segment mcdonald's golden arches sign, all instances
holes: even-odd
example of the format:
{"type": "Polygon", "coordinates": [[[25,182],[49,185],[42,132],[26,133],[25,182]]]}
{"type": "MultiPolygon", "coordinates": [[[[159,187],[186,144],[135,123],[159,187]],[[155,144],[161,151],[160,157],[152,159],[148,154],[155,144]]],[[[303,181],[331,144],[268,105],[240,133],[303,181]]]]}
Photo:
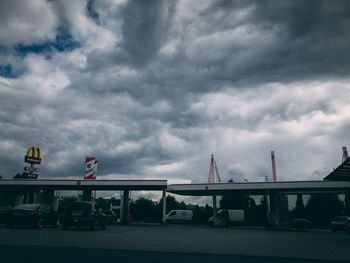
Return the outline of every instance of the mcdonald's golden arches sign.
{"type": "Polygon", "coordinates": [[[32,164],[40,164],[41,162],[41,151],[39,147],[32,146],[30,147],[29,147],[25,156],[25,162],[32,164]]]}

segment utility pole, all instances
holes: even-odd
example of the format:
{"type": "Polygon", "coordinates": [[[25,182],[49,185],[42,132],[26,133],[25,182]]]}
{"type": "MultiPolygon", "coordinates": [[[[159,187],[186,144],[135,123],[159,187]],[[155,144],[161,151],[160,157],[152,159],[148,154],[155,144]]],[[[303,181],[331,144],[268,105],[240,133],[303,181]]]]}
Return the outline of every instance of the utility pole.
{"type": "Polygon", "coordinates": [[[342,162],[346,161],[349,157],[348,155],[347,148],[348,147],[344,146],[342,148],[343,151],[342,162]]]}
{"type": "Polygon", "coordinates": [[[271,151],[271,155],[272,169],[272,181],[275,182],[276,182],[276,173],[275,158],[274,151],[271,151]]]}

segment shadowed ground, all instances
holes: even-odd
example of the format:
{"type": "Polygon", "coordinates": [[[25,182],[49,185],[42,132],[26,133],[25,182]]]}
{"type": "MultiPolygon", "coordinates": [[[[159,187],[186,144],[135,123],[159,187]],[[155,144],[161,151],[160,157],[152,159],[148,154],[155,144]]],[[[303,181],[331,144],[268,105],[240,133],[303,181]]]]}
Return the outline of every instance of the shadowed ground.
{"type": "Polygon", "coordinates": [[[25,228],[10,229],[0,228],[0,262],[43,262],[47,259],[51,262],[65,262],[68,258],[70,262],[89,262],[114,259],[112,262],[151,262],[180,262],[184,260],[195,262],[237,262],[331,262],[339,261],[350,262],[350,235],[343,233],[334,234],[329,232],[270,231],[254,229],[233,229],[211,228],[207,226],[169,225],[165,226],[111,226],[105,230],[94,231],[86,230],[65,230],[50,228],[37,230],[25,228]]]}

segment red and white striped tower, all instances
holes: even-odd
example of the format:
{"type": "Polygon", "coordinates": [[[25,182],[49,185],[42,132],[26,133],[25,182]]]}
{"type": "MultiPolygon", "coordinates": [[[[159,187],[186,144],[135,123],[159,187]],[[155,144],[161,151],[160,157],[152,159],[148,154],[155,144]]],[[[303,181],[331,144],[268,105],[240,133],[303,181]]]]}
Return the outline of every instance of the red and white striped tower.
{"type": "Polygon", "coordinates": [[[209,170],[208,179],[208,183],[215,183],[216,181],[217,180],[218,183],[221,183],[221,180],[217,165],[215,159],[214,161],[214,156],[215,155],[211,154],[211,158],[209,170]],[[215,173],[216,175],[216,180],[215,179],[215,173]]]}

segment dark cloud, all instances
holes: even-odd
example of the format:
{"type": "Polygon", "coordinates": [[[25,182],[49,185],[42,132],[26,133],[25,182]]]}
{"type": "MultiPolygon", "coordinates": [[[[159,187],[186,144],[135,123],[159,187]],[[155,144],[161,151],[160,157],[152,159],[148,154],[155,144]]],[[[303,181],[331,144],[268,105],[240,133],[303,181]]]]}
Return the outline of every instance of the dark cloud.
{"type": "Polygon", "coordinates": [[[88,155],[96,156],[100,160],[99,174],[111,178],[126,177],[188,179],[198,182],[206,181],[211,153],[215,154],[224,180],[235,178],[262,181],[270,174],[270,151],[275,150],[278,163],[278,173],[281,179],[317,178],[340,161],[336,157],[341,146],[347,144],[347,131],[350,121],[348,112],[349,80],[349,4],[345,1],[225,1],[196,2],[186,1],[129,1],[118,4],[110,2],[89,1],[85,2],[44,1],[36,6],[27,1],[27,8],[20,9],[17,4],[3,3],[7,10],[0,19],[0,56],[2,63],[0,67],[0,165],[4,177],[9,177],[21,167],[23,156],[27,147],[32,144],[41,146],[43,150],[42,176],[50,177],[82,177],[84,157],[88,155]],[[34,33],[26,36],[22,27],[17,28],[12,17],[19,17],[34,33]],[[32,15],[36,13],[42,14],[43,18],[32,15]]]}
{"type": "Polygon", "coordinates": [[[163,1],[152,4],[142,1],[130,1],[123,10],[122,40],[114,54],[106,54],[98,53],[89,57],[89,64],[96,73],[96,65],[100,65],[101,74],[105,75],[106,66],[111,67],[116,64],[127,67],[137,65],[136,75],[127,79],[113,76],[110,84],[108,78],[103,88],[117,92],[126,92],[135,98],[150,102],[156,97],[167,98],[180,98],[177,103],[185,101],[189,91],[193,93],[204,93],[212,91],[218,91],[227,86],[242,87],[258,86],[265,83],[278,82],[289,83],[302,79],[311,80],[348,76],[349,68],[347,47],[350,40],[347,30],[349,23],[347,16],[349,5],[342,1],[331,7],[324,1],[307,2],[295,1],[291,2],[261,1],[228,2],[220,1],[199,12],[200,20],[195,20],[195,12],[181,32],[174,28],[177,6],[169,4],[163,1]],[[179,41],[173,57],[163,57],[160,52],[174,38],[179,41]],[[243,12],[247,13],[241,19],[225,21],[224,17],[235,18],[243,12]],[[170,14],[164,19],[164,13],[170,14]],[[193,35],[186,33],[194,31],[193,35]]]}
{"type": "Polygon", "coordinates": [[[145,66],[155,55],[161,46],[163,40],[166,39],[166,34],[168,27],[171,22],[174,11],[174,1],[147,1],[133,0],[128,2],[123,11],[123,18],[122,33],[123,39],[120,46],[129,53],[133,62],[137,65],[145,66]]]}
{"type": "Polygon", "coordinates": [[[259,63],[251,69],[254,75],[254,72],[266,75],[271,75],[272,71],[279,76],[277,80],[282,81],[285,79],[291,81],[302,78],[319,78],[323,75],[330,76],[347,76],[349,67],[349,53],[345,51],[347,46],[350,41],[350,36],[348,30],[350,23],[348,15],[350,8],[348,1],[337,1],[334,5],[327,1],[256,1],[254,11],[252,14],[252,23],[262,28],[272,28],[277,26],[281,28],[281,43],[268,53],[264,54],[266,67],[259,63]]]}
{"type": "Polygon", "coordinates": [[[93,0],[89,0],[87,3],[87,11],[89,16],[93,19],[95,23],[99,25],[101,23],[100,20],[98,12],[96,10],[95,5],[95,1],[93,0]]]}

